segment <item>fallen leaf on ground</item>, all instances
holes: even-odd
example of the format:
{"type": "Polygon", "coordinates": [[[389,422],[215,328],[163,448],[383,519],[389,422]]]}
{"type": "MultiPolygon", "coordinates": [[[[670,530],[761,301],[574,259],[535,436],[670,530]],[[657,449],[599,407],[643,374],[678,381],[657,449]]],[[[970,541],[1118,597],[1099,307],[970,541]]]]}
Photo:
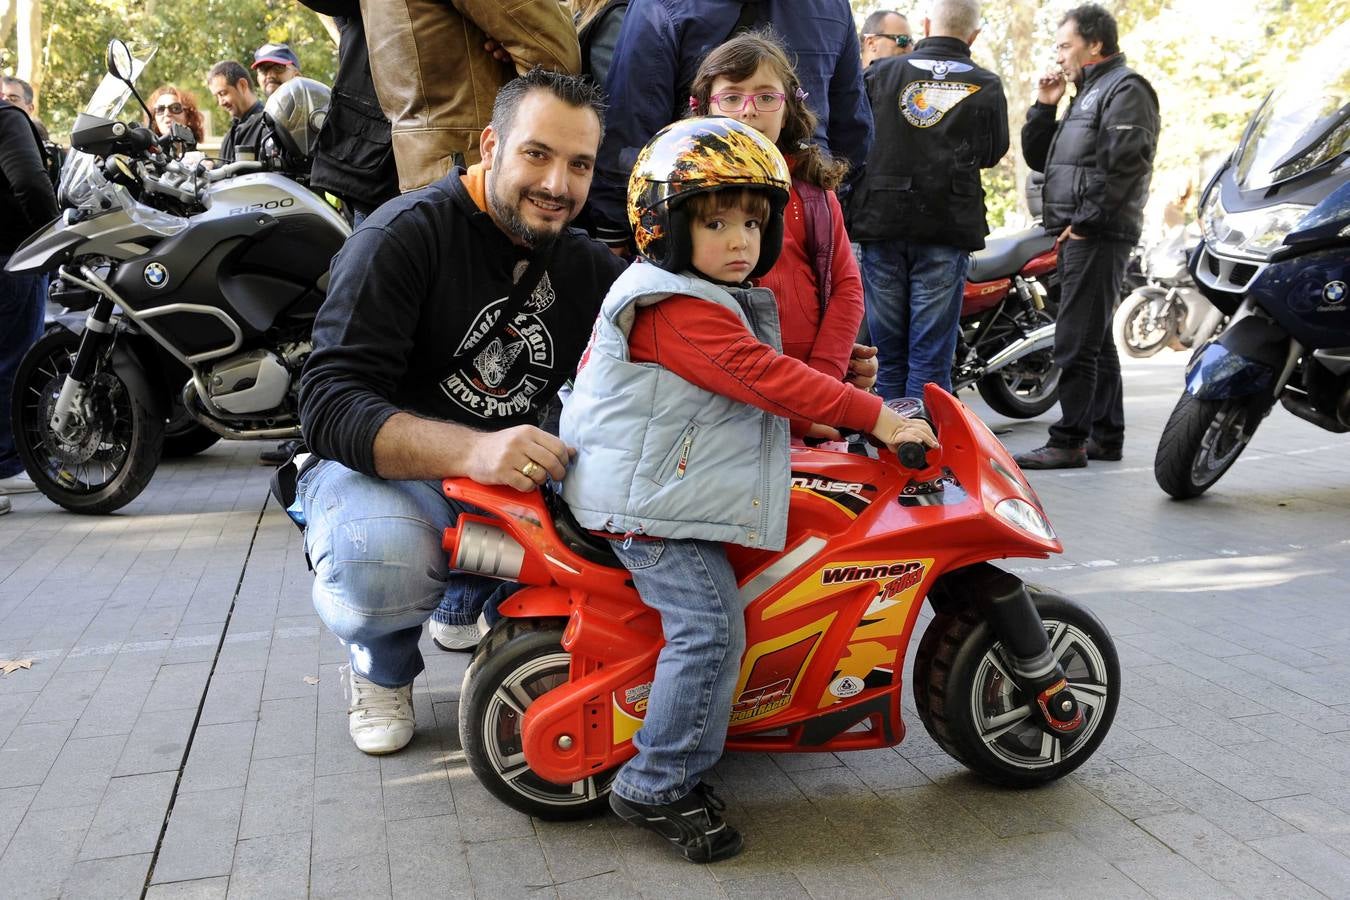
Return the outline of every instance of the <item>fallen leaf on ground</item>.
{"type": "Polygon", "coordinates": [[[18,669],[31,669],[32,665],[35,660],[32,658],[14,660],[0,659],[0,674],[7,675],[18,669]]]}
{"type": "Polygon", "coordinates": [[[307,684],[311,685],[315,685],[319,683],[319,677],[311,675],[303,676],[303,681],[307,684]]]}

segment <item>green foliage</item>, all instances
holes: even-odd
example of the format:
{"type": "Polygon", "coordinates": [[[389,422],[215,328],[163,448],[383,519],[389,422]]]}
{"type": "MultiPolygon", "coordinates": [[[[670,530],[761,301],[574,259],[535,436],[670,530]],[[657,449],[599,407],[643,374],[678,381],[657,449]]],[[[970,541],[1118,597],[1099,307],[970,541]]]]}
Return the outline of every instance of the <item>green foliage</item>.
{"type": "MultiPolygon", "coordinates": [[[[156,87],[169,82],[193,93],[204,113],[211,116],[212,132],[218,135],[228,128],[229,117],[217,107],[205,88],[206,73],[218,60],[235,59],[248,68],[256,48],[270,41],[287,41],[300,57],[304,75],[331,85],[336,68],[336,48],[314,13],[290,0],[123,0],[47,0],[43,3],[46,69],[41,96],[41,116],[55,135],[63,136],[104,75],[104,51],[109,38],[123,38],[138,52],[148,45],[158,47],[158,52],[136,86],[146,96],[156,87]]],[[[11,68],[15,60],[12,34],[0,63],[11,68]]]]}
{"type": "MultiPolygon", "coordinates": [[[[1158,209],[1192,183],[1191,211],[1206,178],[1217,163],[1234,148],[1248,120],[1267,92],[1284,79],[1295,77],[1294,59],[1338,23],[1350,21],[1350,0],[1276,0],[1272,3],[1240,0],[1100,0],[1117,16],[1122,48],[1132,66],[1148,78],[1158,93],[1163,126],[1157,147],[1151,205],[1158,209]]],[[[1012,150],[1000,165],[984,174],[991,227],[1016,226],[1024,221],[1027,206],[1019,186],[1028,171],[1020,158],[1019,130],[1034,95],[1034,80],[1053,59],[1053,34],[1063,13],[1083,0],[983,0],[983,28],[972,49],[977,61],[1002,75],[1008,100],[1012,150]]],[[[880,7],[907,12],[915,36],[922,36],[922,5],[874,0],[852,0],[857,17],[880,7]]]]}

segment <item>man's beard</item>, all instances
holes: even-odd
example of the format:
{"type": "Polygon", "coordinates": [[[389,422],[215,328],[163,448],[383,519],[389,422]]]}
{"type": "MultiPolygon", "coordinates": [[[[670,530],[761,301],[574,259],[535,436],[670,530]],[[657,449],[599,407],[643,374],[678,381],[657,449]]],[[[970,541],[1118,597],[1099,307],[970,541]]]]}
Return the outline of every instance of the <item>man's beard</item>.
{"type": "Polygon", "coordinates": [[[512,206],[499,197],[494,184],[487,189],[487,200],[502,228],[533,249],[544,249],[557,239],[573,217],[574,202],[564,196],[553,196],[541,191],[522,191],[519,198],[522,204],[531,196],[543,202],[558,204],[564,206],[567,212],[566,220],[554,231],[536,229],[530,226],[524,219],[520,212],[519,206],[512,206]]]}

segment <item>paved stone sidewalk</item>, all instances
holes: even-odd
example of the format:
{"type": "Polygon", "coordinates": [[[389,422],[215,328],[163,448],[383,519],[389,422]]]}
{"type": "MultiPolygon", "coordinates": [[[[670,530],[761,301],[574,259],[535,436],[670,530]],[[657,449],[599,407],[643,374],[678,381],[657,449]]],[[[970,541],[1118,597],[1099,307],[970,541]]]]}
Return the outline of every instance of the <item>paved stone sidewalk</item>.
{"type": "MultiPolygon", "coordinates": [[[[380,760],[359,754],[348,740],[338,670],[344,655],[313,614],[299,534],[265,497],[268,471],[254,465],[259,445],[228,443],[161,469],[145,494],[120,515],[94,519],[65,514],[37,496],[16,497],[14,513],[0,519],[0,658],[35,658],[33,668],[0,678],[0,896],[10,897],[729,897],[999,897],[1054,894],[1112,897],[1350,897],[1350,539],[1349,438],[1324,433],[1276,409],[1234,470],[1204,499],[1183,505],[1166,500],[1152,480],[1152,450],[1178,391],[1180,356],[1128,364],[1126,460],[1031,476],[1067,546],[1062,559],[1010,562],[1012,569],[1087,602],[1109,624],[1123,660],[1125,694],[1111,735],[1093,760],[1054,786],[1023,793],[992,788],[974,779],[931,743],[906,700],[912,732],[895,750],[840,755],[730,756],[716,770],[732,819],[747,833],[747,851],[729,863],[697,868],[673,857],[650,836],[608,819],[562,825],[532,821],[493,800],[466,771],[454,726],[465,657],[424,646],[430,667],[414,686],[419,732],[407,751],[380,760]]],[[[1015,450],[1040,445],[1047,422],[1005,423],[990,415],[1015,450]]]]}

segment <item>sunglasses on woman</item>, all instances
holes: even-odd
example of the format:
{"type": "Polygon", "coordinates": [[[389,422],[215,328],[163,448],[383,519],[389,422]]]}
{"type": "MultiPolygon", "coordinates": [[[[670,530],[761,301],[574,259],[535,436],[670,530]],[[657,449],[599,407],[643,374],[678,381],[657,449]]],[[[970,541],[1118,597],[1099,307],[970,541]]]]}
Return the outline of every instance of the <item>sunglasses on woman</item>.
{"type": "Polygon", "coordinates": [[[173,114],[175,115],[182,114],[184,110],[183,104],[176,102],[170,104],[154,106],[154,111],[157,116],[161,116],[167,114],[173,114]]]}

